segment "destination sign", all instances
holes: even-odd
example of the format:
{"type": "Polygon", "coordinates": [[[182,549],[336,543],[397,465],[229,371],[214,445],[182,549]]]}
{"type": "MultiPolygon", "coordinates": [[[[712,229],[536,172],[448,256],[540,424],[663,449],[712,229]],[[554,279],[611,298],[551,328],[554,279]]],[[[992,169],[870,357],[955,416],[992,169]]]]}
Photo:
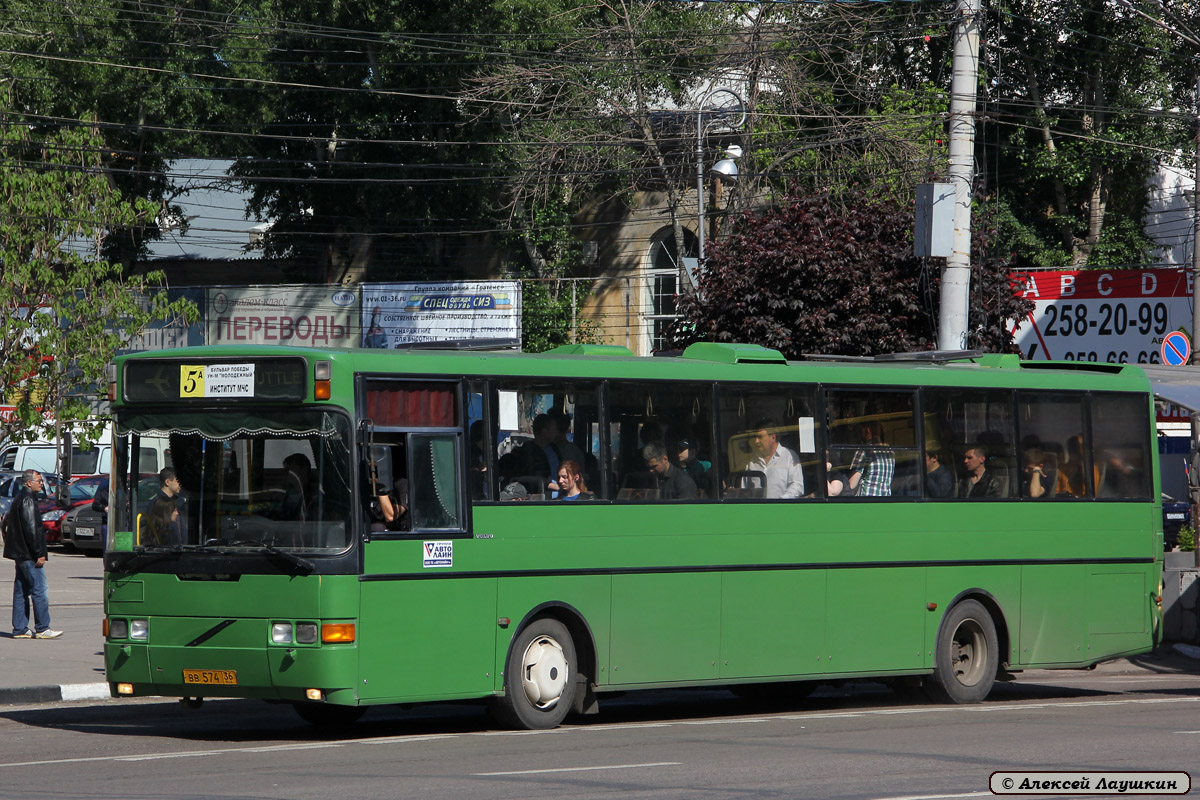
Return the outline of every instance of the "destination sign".
{"type": "Polygon", "coordinates": [[[254,401],[302,401],[308,397],[307,362],[301,358],[283,358],[246,359],[211,361],[188,359],[130,360],[124,364],[123,397],[127,403],[189,402],[219,399],[235,402],[254,401]]]}

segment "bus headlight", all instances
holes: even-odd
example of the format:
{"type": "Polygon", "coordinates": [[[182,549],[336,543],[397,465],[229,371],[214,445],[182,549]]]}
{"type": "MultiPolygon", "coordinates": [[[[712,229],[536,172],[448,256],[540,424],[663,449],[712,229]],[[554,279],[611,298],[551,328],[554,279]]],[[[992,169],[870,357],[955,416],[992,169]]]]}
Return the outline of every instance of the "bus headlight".
{"type": "Polygon", "coordinates": [[[312,644],[318,642],[318,624],[310,622],[302,622],[296,624],[296,642],[302,644],[312,644]]]}
{"type": "Polygon", "coordinates": [[[148,640],[148,620],[144,619],[134,619],[129,621],[129,638],[140,640],[148,640]]]}
{"type": "Polygon", "coordinates": [[[291,623],[282,623],[278,622],[272,624],[271,633],[271,641],[275,644],[290,644],[292,641],[292,627],[291,623]]]}
{"type": "Polygon", "coordinates": [[[127,620],[123,619],[111,619],[109,623],[109,638],[114,639],[123,639],[128,638],[129,632],[129,625],[127,620]]]}

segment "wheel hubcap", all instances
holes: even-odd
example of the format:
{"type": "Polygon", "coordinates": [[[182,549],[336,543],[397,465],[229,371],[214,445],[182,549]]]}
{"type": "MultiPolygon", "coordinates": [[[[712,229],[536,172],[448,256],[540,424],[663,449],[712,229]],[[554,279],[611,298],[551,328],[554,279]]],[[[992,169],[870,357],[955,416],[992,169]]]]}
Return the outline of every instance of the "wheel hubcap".
{"type": "Polygon", "coordinates": [[[975,620],[969,619],[962,622],[955,631],[951,647],[951,662],[954,676],[961,685],[974,686],[984,678],[983,674],[988,658],[987,640],[981,625],[975,620]]]}
{"type": "Polygon", "coordinates": [[[542,636],[537,638],[526,648],[522,662],[522,681],[525,694],[531,703],[539,709],[546,710],[552,708],[562,696],[568,677],[568,665],[562,647],[552,637],[542,636]]]}

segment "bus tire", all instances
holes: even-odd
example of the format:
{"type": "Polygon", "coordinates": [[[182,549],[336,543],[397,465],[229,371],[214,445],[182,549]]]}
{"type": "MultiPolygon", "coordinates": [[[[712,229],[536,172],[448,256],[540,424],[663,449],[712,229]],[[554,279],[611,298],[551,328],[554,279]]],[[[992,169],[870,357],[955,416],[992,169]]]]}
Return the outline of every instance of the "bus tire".
{"type": "Polygon", "coordinates": [[[952,608],[943,619],[938,634],[934,658],[934,670],[932,679],[926,682],[927,693],[934,701],[968,704],[981,702],[990,693],[996,678],[1000,657],[997,633],[991,616],[982,604],[974,600],[964,600],[952,608]]]}
{"type": "Polygon", "coordinates": [[[500,724],[510,728],[536,730],[557,727],[572,707],[577,689],[577,661],[575,648],[570,633],[562,623],[549,617],[532,620],[518,635],[510,648],[504,675],[504,695],[493,699],[491,705],[492,714],[500,724]]]}
{"type": "Polygon", "coordinates": [[[324,703],[311,702],[293,703],[293,707],[302,720],[316,727],[334,729],[351,725],[359,719],[366,711],[366,707],[333,705],[324,703]]]}

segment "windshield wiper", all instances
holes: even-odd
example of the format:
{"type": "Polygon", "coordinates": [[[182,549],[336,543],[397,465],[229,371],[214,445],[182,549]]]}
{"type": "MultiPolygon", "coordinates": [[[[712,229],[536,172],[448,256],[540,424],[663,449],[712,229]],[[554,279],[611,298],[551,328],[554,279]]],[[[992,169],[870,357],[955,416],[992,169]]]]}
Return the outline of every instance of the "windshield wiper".
{"type": "Polygon", "coordinates": [[[243,547],[256,549],[283,559],[295,567],[297,573],[310,574],[315,570],[315,564],[311,561],[298,556],[293,553],[282,550],[267,542],[260,540],[226,539],[210,539],[205,541],[200,550],[207,550],[211,547],[225,554],[232,554],[232,548],[243,547]]]}
{"type": "Polygon", "coordinates": [[[143,568],[149,564],[170,555],[177,555],[185,551],[183,545],[166,546],[152,545],[150,546],[140,546],[124,555],[118,560],[113,561],[112,571],[125,571],[131,574],[143,568]],[[142,563],[137,565],[137,569],[127,568],[130,563],[142,556],[149,557],[142,563]]]}

